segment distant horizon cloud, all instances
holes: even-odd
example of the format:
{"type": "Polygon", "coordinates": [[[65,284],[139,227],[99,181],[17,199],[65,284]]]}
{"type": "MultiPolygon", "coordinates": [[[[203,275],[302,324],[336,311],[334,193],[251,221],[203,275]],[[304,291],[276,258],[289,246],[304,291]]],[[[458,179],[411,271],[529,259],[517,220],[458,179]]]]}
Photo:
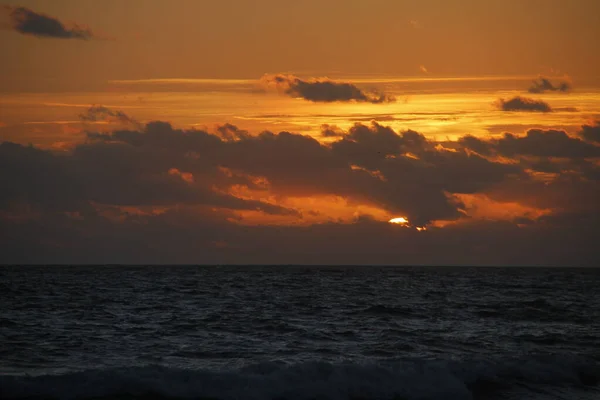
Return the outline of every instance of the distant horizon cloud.
{"type": "Polygon", "coordinates": [[[95,37],[91,29],[85,26],[76,23],[66,24],[54,17],[41,13],[36,12],[26,7],[20,6],[1,5],[0,10],[7,15],[12,29],[13,30],[24,35],[29,35],[41,38],[73,39],[84,40],[89,40],[95,37]]]}
{"type": "Polygon", "coordinates": [[[304,80],[293,75],[274,74],[274,75],[267,74],[262,77],[260,81],[268,87],[274,87],[289,96],[294,97],[299,97],[312,102],[366,102],[375,104],[395,102],[397,100],[393,96],[372,91],[365,91],[350,83],[333,81],[327,78],[323,78],[304,80]]]}
{"type": "Polygon", "coordinates": [[[508,100],[500,99],[495,103],[498,108],[503,111],[515,112],[519,111],[534,112],[543,112],[545,113],[553,111],[552,107],[547,103],[542,100],[538,100],[520,96],[516,96],[508,100]]]}
{"type": "MultiPolygon", "coordinates": [[[[345,130],[332,125],[322,125],[323,135],[333,141],[324,144],[309,136],[283,131],[252,134],[231,124],[220,125],[216,133],[191,129],[177,129],[166,122],[154,121],[132,129],[116,129],[109,132],[88,132],[85,141],[63,152],[6,142],[0,143],[0,180],[5,183],[0,194],[0,233],[7,248],[0,258],[4,262],[86,260],[188,262],[253,261],[345,263],[352,262],[415,263],[504,261],[515,264],[590,263],[596,253],[599,215],[596,199],[600,183],[600,146],[596,143],[598,123],[584,126],[573,137],[563,131],[531,129],[524,135],[505,134],[502,138],[479,139],[468,135],[451,142],[429,139],[414,130],[399,131],[376,123],[366,125],[358,123],[345,130]],[[424,230],[407,229],[387,222],[400,216],[424,230]]],[[[92,109],[90,119],[119,112],[98,107],[92,109]]]]}
{"type": "Polygon", "coordinates": [[[532,84],[528,90],[529,93],[537,93],[535,94],[543,93],[548,91],[569,92],[572,87],[570,83],[566,81],[559,82],[556,87],[549,79],[543,77],[539,77],[538,79],[533,81],[532,84]]]}

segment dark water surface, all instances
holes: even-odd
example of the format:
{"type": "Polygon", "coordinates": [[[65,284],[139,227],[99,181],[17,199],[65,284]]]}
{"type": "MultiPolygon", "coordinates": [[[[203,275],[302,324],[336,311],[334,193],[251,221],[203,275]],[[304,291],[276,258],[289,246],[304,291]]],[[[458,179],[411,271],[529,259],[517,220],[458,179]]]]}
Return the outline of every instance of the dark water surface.
{"type": "Polygon", "coordinates": [[[482,268],[281,267],[51,267],[0,267],[0,398],[110,399],[115,398],[268,399],[600,399],[600,269],[482,268]]]}

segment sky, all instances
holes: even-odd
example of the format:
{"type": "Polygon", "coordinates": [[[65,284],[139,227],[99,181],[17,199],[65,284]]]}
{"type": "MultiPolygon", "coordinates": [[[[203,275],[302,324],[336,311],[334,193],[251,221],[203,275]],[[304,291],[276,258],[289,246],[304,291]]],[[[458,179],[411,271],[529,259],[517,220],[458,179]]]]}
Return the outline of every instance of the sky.
{"type": "Polygon", "coordinates": [[[600,57],[596,44],[600,33],[600,3],[594,0],[496,1],[307,0],[303,1],[86,0],[18,1],[0,3],[0,45],[4,55],[0,71],[0,263],[191,264],[529,265],[598,266],[600,221],[600,57]]]}

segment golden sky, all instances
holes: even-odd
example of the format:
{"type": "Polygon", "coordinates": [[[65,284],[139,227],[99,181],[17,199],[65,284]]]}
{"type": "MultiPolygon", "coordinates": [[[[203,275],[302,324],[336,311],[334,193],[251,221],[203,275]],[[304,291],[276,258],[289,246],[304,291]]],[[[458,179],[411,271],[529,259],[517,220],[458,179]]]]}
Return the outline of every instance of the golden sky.
{"type": "Polygon", "coordinates": [[[4,262],[368,263],[381,264],[588,264],[599,257],[591,238],[598,233],[600,210],[600,55],[596,49],[600,30],[600,1],[494,1],[245,1],[79,0],[5,1],[0,8],[0,43],[4,56],[0,68],[0,179],[4,189],[0,201],[4,262]]]}
{"type": "Polygon", "coordinates": [[[74,22],[89,26],[99,39],[91,43],[83,41],[36,40],[23,35],[3,33],[0,40],[5,56],[1,66],[2,88],[6,90],[58,90],[96,87],[111,79],[169,78],[256,78],[265,73],[293,72],[314,75],[337,73],[350,74],[386,74],[405,76],[418,75],[423,65],[431,74],[451,76],[494,75],[531,75],[559,71],[581,79],[587,77],[596,78],[600,56],[595,45],[600,33],[600,4],[594,0],[534,0],[530,1],[510,0],[435,0],[413,1],[391,0],[314,0],[296,1],[263,0],[253,1],[142,0],[120,1],[69,0],[37,1],[4,1],[7,5],[21,6],[56,17],[65,22],[74,22]]]}

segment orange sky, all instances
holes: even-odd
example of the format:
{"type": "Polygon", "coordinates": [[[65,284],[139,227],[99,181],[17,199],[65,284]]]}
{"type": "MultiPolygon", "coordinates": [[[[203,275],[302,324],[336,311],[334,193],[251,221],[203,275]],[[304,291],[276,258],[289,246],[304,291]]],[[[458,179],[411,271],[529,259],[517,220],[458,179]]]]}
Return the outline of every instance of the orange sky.
{"type": "MultiPolygon", "coordinates": [[[[293,254],[303,245],[318,253],[322,243],[311,242],[310,235],[339,235],[332,249],[347,241],[359,249],[361,234],[382,239],[364,244],[366,253],[385,253],[384,261],[397,262],[407,250],[415,262],[431,263],[432,248],[458,260],[469,247],[457,247],[454,236],[470,240],[486,231],[493,242],[530,241],[532,249],[544,242],[568,243],[588,258],[587,240],[594,225],[586,225],[579,238],[561,236],[577,218],[596,222],[600,189],[600,60],[596,40],[600,35],[600,3],[596,1],[331,1],[116,1],[21,1],[6,1],[0,11],[0,45],[5,56],[0,66],[0,160],[5,193],[0,198],[0,218],[16,225],[0,234],[17,247],[39,246],[41,254],[54,254],[40,226],[59,219],[56,236],[78,241],[72,254],[96,253],[95,239],[129,260],[122,242],[161,244],[154,224],[170,231],[182,260],[194,260],[197,250],[207,247],[210,260],[238,261],[263,252],[259,239],[276,242],[293,254]],[[394,236],[408,247],[393,254],[378,248],[394,236]],[[391,226],[388,219],[405,216],[410,223],[391,226]],[[122,229],[124,237],[114,243],[113,229],[122,229]],[[51,20],[50,25],[36,25],[36,18],[51,20]],[[193,229],[201,225],[214,236],[193,229]],[[91,242],[79,242],[81,231],[91,242]],[[238,255],[225,257],[226,248],[238,255]]],[[[507,244],[497,245],[487,261],[500,260],[507,244]]],[[[539,256],[540,261],[554,258],[547,252],[539,256]]],[[[530,260],[523,252],[511,259],[530,260]]],[[[332,259],[347,260],[333,250],[332,259]]]]}
{"type": "Polygon", "coordinates": [[[65,20],[88,25],[102,39],[90,43],[74,41],[49,41],[3,32],[0,41],[5,57],[0,69],[3,90],[76,90],[94,88],[109,79],[168,78],[258,78],[264,73],[294,72],[315,75],[338,73],[349,74],[367,74],[418,75],[422,64],[434,75],[534,75],[556,70],[577,78],[596,77],[600,60],[595,41],[600,35],[600,4],[594,0],[534,0],[525,2],[518,0],[403,1],[321,0],[291,1],[261,0],[254,2],[232,0],[218,1],[177,0],[168,2],[160,0],[103,1],[83,0],[27,1],[4,1],[4,4],[24,6],[65,20]]]}

